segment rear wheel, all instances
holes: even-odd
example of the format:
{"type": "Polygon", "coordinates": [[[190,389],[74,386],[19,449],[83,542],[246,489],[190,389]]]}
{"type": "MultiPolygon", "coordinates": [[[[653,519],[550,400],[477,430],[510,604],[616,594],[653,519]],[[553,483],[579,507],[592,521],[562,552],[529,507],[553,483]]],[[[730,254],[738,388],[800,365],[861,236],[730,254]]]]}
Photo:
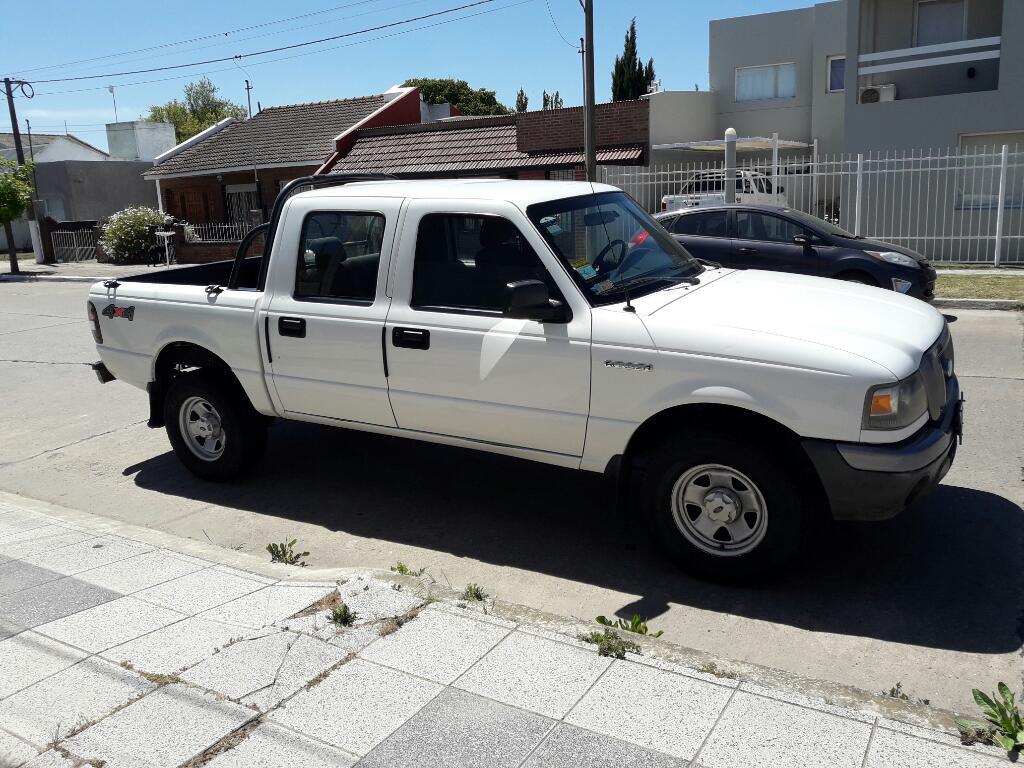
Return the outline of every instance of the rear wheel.
{"type": "Polygon", "coordinates": [[[252,467],[262,455],[266,442],[266,424],[247,401],[243,401],[215,377],[200,373],[191,373],[176,378],[169,387],[164,404],[164,419],[168,436],[177,457],[193,473],[207,480],[222,481],[237,477],[252,467]]]}
{"type": "Polygon", "coordinates": [[[688,439],[672,438],[655,451],[647,469],[644,495],[647,516],[657,539],[683,569],[699,577],[717,581],[742,582],[753,580],[781,567],[803,547],[815,528],[809,500],[815,497],[797,466],[774,445],[770,448],[753,437],[740,442],[708,434],[694,434],[688,439]]]}

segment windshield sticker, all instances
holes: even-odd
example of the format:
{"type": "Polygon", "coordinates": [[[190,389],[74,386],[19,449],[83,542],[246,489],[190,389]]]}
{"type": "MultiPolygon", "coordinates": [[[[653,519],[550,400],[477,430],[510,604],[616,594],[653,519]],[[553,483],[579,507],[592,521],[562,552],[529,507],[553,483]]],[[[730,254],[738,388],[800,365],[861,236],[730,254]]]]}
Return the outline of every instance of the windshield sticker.
{"type": "Polygon", "coordinates": [[[598,293],[604,293],[610,290],[614,287],[615,283],[611,280],[606,280],[591,287],[591,290],[598,293]]]}
{"type": "Polygon", "coordinates": [[[584,265],[576,268],[577,272],[585,279],[591,279],[597,276],[597,272],[595,268],[589,264],[584,265]]]}

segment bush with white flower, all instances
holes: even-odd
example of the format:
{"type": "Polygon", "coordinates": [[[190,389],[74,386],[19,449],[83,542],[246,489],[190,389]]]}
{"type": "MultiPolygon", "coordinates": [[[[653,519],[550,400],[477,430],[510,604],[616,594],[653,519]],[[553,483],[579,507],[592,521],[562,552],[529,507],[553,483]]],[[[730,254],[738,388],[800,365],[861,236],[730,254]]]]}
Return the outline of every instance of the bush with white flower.
{"type": "Polygon", "coordinates": [[[102,228],[100,242],[105,252],[116,263],[128,263],[144,261],[150,248],[156,244],[156,238],[150,227],[160,227],[164,221],[164,215],[158,211],[144,206],[129,207],[110,216],[102,228]]]}

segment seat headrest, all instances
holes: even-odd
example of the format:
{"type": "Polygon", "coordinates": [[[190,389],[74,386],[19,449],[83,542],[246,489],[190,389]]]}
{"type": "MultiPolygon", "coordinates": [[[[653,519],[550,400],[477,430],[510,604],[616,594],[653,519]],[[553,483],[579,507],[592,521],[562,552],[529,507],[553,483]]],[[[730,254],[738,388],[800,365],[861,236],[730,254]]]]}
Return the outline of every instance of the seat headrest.
{"type": "Polygon", "coordinates": [[[482,221],[479,238],[481,246],[485,248],[491,248],[502,244],[514,238],[517,234],[517,230],[511,223],[504,219],[488,217],[482,221]]]}

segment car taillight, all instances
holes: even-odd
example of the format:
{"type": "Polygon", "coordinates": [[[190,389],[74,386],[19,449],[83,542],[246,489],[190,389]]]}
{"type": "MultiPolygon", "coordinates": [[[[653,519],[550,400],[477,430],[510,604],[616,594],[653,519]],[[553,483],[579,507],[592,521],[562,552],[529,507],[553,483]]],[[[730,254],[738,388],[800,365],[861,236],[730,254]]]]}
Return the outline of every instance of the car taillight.
{"type": "Polygon", "coordinates": [[[662,201],[661,205],[661,209],[662,211],[666,211],[668,210],[668,206],[667,202],[662,201]]]}
{"type": "Polygon", "coordinates": [[[91,301],[87,301],[87,311],[88,317],[92,325],[92,336],[97,344],[103,344],[103,339],[97,312],[91,301]]]}
{"type": "Polygon", "coordinates": [[[640,246],[649,236],[649,232],[645,230],[638,231],[631,239],[630,242],[633,246],[640,246]]]}

